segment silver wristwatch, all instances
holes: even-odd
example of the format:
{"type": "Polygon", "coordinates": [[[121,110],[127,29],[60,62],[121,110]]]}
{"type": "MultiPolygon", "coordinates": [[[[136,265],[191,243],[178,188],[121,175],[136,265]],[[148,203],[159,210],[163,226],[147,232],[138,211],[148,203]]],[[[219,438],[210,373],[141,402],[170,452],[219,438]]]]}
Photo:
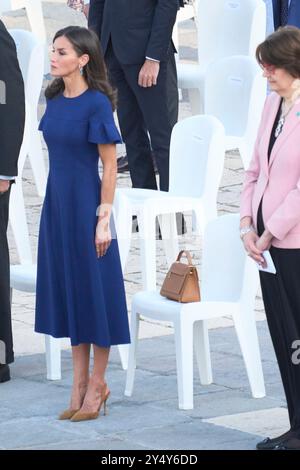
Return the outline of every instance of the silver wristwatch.
{"type": "Polygon", "coordinates": [[[244,236],[250,232],[255,230],[253,226],[254,225],[249,225],[251,226],[247,226],[240,228],[240,237],[243,241],[244,236]]]}

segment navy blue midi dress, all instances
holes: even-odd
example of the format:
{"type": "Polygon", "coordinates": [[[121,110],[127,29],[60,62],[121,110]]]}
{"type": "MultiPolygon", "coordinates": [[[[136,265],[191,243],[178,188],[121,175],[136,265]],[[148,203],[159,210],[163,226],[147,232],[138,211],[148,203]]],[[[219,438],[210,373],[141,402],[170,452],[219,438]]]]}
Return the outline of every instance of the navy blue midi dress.
{"type": "Polygon", "coordinates": [[[47,101],[47,107],[39,128],[43,133],[49,152],[49,172],[45,197],[41,217],[38,248],[35,331],[57,337],[70,337],[72,346],[87,342],[102,347],[130,343],[126,300],[118,247],[112,219],[111,218],[112,241],[104,257],[97,258],[95,243],[95,233],[97,222],[97,209],[100,203],[101,193],[101,184],[98,168],[99,156],[97,144],[120,143],[121,139],[114,122],[111,104],[108,98],[99,91],[89,89],[74,99],[65,97],[61,94],[47,101]]]}

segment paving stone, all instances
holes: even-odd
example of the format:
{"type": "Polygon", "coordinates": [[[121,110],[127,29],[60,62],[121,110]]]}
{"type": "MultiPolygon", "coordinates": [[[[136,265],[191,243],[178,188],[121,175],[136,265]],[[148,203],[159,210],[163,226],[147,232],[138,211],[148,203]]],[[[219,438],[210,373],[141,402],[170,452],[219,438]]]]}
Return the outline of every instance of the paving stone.
{"type": "Polygon", "coordinates": [[[36,445],[33,447],[26,447],[22,449],[29,450],[44,450],[48,451],[55,450],[108,450],[112,451],[115,450],[138,450],[150,450],[150,447],[141,446],[132,441],[125,440],[114,438],[109,439],[86,440],[82,439],[77,441],[65,442],[61,442],[57,444],[45,444],[40,446],[36,445]]]}
{"type": "MultiPolygon", "coordinates": [[[[181,450],[191,450],[195,449],[208,450],[218,450],[231,448],[248,449],[254,449],[259,437],[247,433],[243,433],[217,426],[205,424],[203,422],[194,420],[192,423],[184,423],[173,426],[166,426],[153,428],[146,430],[131,432],[127,433],[127,438],[135,442],[140,445],[150,445],[152,448],[160,450],[176,449],[181,450]],[[178,440],[172,442],[169,435],[178,436],[178,440]]],[[[121,433],[118,437],[122,437],[121,433]]]]}
{"type": "Polygon", "coordinates": [[[281,408],[273,408],[271,409],[266,409],[251,411],[246,413],[230,415],[204,420],[202,421],[209,423],[232,429],[259,435],[266,437],[268,436],[273,438],[284,433],[290,428],[287,409],[281,408]]]}

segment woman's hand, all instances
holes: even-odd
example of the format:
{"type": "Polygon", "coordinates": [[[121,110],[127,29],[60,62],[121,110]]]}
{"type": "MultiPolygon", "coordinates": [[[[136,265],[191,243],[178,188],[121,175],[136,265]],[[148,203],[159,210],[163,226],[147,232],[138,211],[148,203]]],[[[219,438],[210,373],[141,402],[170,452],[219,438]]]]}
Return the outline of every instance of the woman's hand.
{"type": "Polygon", "coordinates": [[[112,238],[108,220],[105,217],[104,219],[99,221],[96,228],[95,241],[96,250],[98,258],[104,256],[106,253],[111,243],[112,238]]]}
{"type": "Polygon", "coordinates": [[[264,258],[262,256],[262,251],[257,245],[257,243],[259,239],[259,237],[256,232],[252,231],[251,231],[244,235],[243,240],[244,247],[248,255],[249,256],[257,262],[259,263],[263,263],[264,262],[264,258]]]}
{"type": "Polygon", "coordinates": [[[270,235],[270,232],[265,231],[262,235],[257,241],[256,246],[258,249],[262,251],[269,250],[271,245],[271,241],[273,237],[271,233],[270,235]]]}
{"type": "MultiPolygon", "coordinates": [[[[262,252],[266,250],[269,250],[271,246],[271,242],[273,238],[273,235],[267,230],[266,229],[258,240],[257,239],[256,245],[257,249],[258,249],[262,252]]],[[[265,259],[262,264],[263,267],[266,267],[265,259]]]]}

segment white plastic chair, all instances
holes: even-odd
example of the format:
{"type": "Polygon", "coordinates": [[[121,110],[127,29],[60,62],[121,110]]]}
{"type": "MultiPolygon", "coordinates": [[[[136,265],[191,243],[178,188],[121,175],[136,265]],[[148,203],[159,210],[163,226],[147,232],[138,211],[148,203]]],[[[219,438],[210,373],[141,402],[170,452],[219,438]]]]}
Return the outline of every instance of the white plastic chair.
{"type": "Polygon", "coordinates": [[[31,32],[14,29],[8,30],[16,43],[18,58],[24,81],[25,87],[25,96],[30,108],[31,119],[30,140],[27,151],[30,161],[37,189],[39,196],[45,196],[46,180],[46,173],[43,155],[41,136],[38,130],[38,122],[37,115],[39,99],[42,87],[43,79],[43,67],[44,49],[42,45],[31,32]]]}
{"type": "Polygon", "coordinates": [[[190,102],[193,114],[198,114],[203,112],[203,106],[204,84],[205,76],[208,65],[214,61],[228,56],[237,55],[249,55],[254,57],[257,45],[264,40],[266,32],[266,7],[263,0],[202,0],[198,2],[197,26],[198,25],[198,64],[182,63],[177,63],[179,88],[185,89],[189,89],[190,102]]]}
{"type": "Polygon", "coordinates": [[[44,73],[46,74],[50,72],[50,64],[48,55],[47,38],[41,0],[0,0],[0,14],[5,12],[12,11],[20,9],[25,8],[30,25],[32,31],[41,43],[44,45],[45,55],[43,59],[44,69],[44,73]]]}
{"type": "MultiPolygon", "coordinates": [[[[9,212],[9,218],[17,249],[20,261],[20,264],[10,266],[10,280],[11,302],[13,298],[13,289],[25,292],[35,293],[36,289],[36,272],[37,266],[33,262],[26,214],[22,184],[22,175],[30,141],[31,121],[31,109],[26,100],[26,113],[24,133],[18,161],[18,176],[16,180],[16,184],[12,185],[9,212]]],[[[61,380],[60,352],[60,341],[45,334],[46,363],[48,380],[61,380]]]]}
{"type": "Polygon", "coordinates": [[[161,297],[157,291],[143,291],[135,294],[132,301],[131,332],[131,344],[129,352],[129,359],[125,392],[126,397],[132,395],[134,382],[139,325],[140,316],[173,323],[175,337],[179,409],[193,409],[193,346],[195,351],[201,384],[212,384],[212,375],[208,333],[206,319],[224,316],[232,316],[247,371],[253,397],[260,398],[265,396],[265,389],[257,334],[254,308],[258,284],[258,272],[254,262],[246,256],[241,242],[239,238],[239,215],[226,215],[213,220],[207,225],[204,238],[202,271],[201,294],[202,298],[201,302],[183,304],[161,297]]]}
{"type": "MultiPolygon", "coordinates": [[[[35,264],[22,264],[18,265],[11,265],[10,269],[11,303],[13,296],[13,289],[25,292],[35,293],[36,289],[36,270],[37,268],[35,264]]],[[[61,380],[61,363],[60,340],[45,334],[46,363],[47,371],[47,380],[61,380]]]]}
{"type": "MultiPolygon", "coordinates": [[[[12,185],[9,213],[9,218],[17,249],[21,263],[18,265],[10,265],[10,277],[11,303],[13,298],[13,289],[25,292],[35,293],[36,289],[36,264],[33,264],[32,253],[30,243],[24,200],[22,185],[22,175],[24,164],[27,154],[28,143],[30,139],[30,111],[26,104],[26,114],[24,135],[18,162],[18,169],[19,175],[16,180],[16,184],[12,185]]],[[[61,380],[60,352],[60,341],[45,334],[46,363],[48,380],[61,380]]]]}
{"type": "Polygon", "coordinates": [[[11,194],[9,210],[9,219],[13,233],[19,257],[21,264],[32,264],[32,255],[30,245],[24,199],[22,184],[22,177],[24,165],[27,155],[30,138],[31,119],[30,108],[27,101],[25,103],[25,124],[22,144],[19,155],[18,164],[18,176],[16,179],[16,184],[13,184],[11,188],[11,194]]]}
{"type": "Polygon", "coordinates": [[[173,30],[173,42],[179,54],[179,23],[180,23],[189,19],[194,19],[196,22],[197,14],[197,6],[198,0],[193,0],[195,1],[191,4],[187,4],[184,8],[180,8],[178,11],[175,24],[173,30]]]}
{"type": "Polygon", "coordinates": [[[233,56],[218,60],[208,66],[205,79],[204,112],[215,116],[223,123],[226,135],[226,151],[238,147],[245,168],[247,168],[250,162],[266,96],[267,85],[261,70],[257,64],[256,60],[248,56],[233,56]]]}
{"type": "Polygon", "coordinates": [[[219,185],[223,170],[225,152],[224,147],[224,141],[225,137],[223,125],[215,118],[211,116],[193,116],[177,123],[173,129],[170,148],[170,177],[169,192],[135,188],[121,188],[117,190],[119,196],[126,196],[130,205],[130,210],[128,210],[127,220],[124,225],[128,234],[128,227],[131,222],[132,215],[136,215],[138,220],[143,283],[144,288],[151,290],[156,288],[156,274],[155,227],[156,217],[159,216],[161,231],[167,258],[169,264],[174,261],[179,251],[175,215],[178,212],[193,211],[196,219],[196,230],[203,229],[208,221],[216,216],[216,202],[219,185]]]}

